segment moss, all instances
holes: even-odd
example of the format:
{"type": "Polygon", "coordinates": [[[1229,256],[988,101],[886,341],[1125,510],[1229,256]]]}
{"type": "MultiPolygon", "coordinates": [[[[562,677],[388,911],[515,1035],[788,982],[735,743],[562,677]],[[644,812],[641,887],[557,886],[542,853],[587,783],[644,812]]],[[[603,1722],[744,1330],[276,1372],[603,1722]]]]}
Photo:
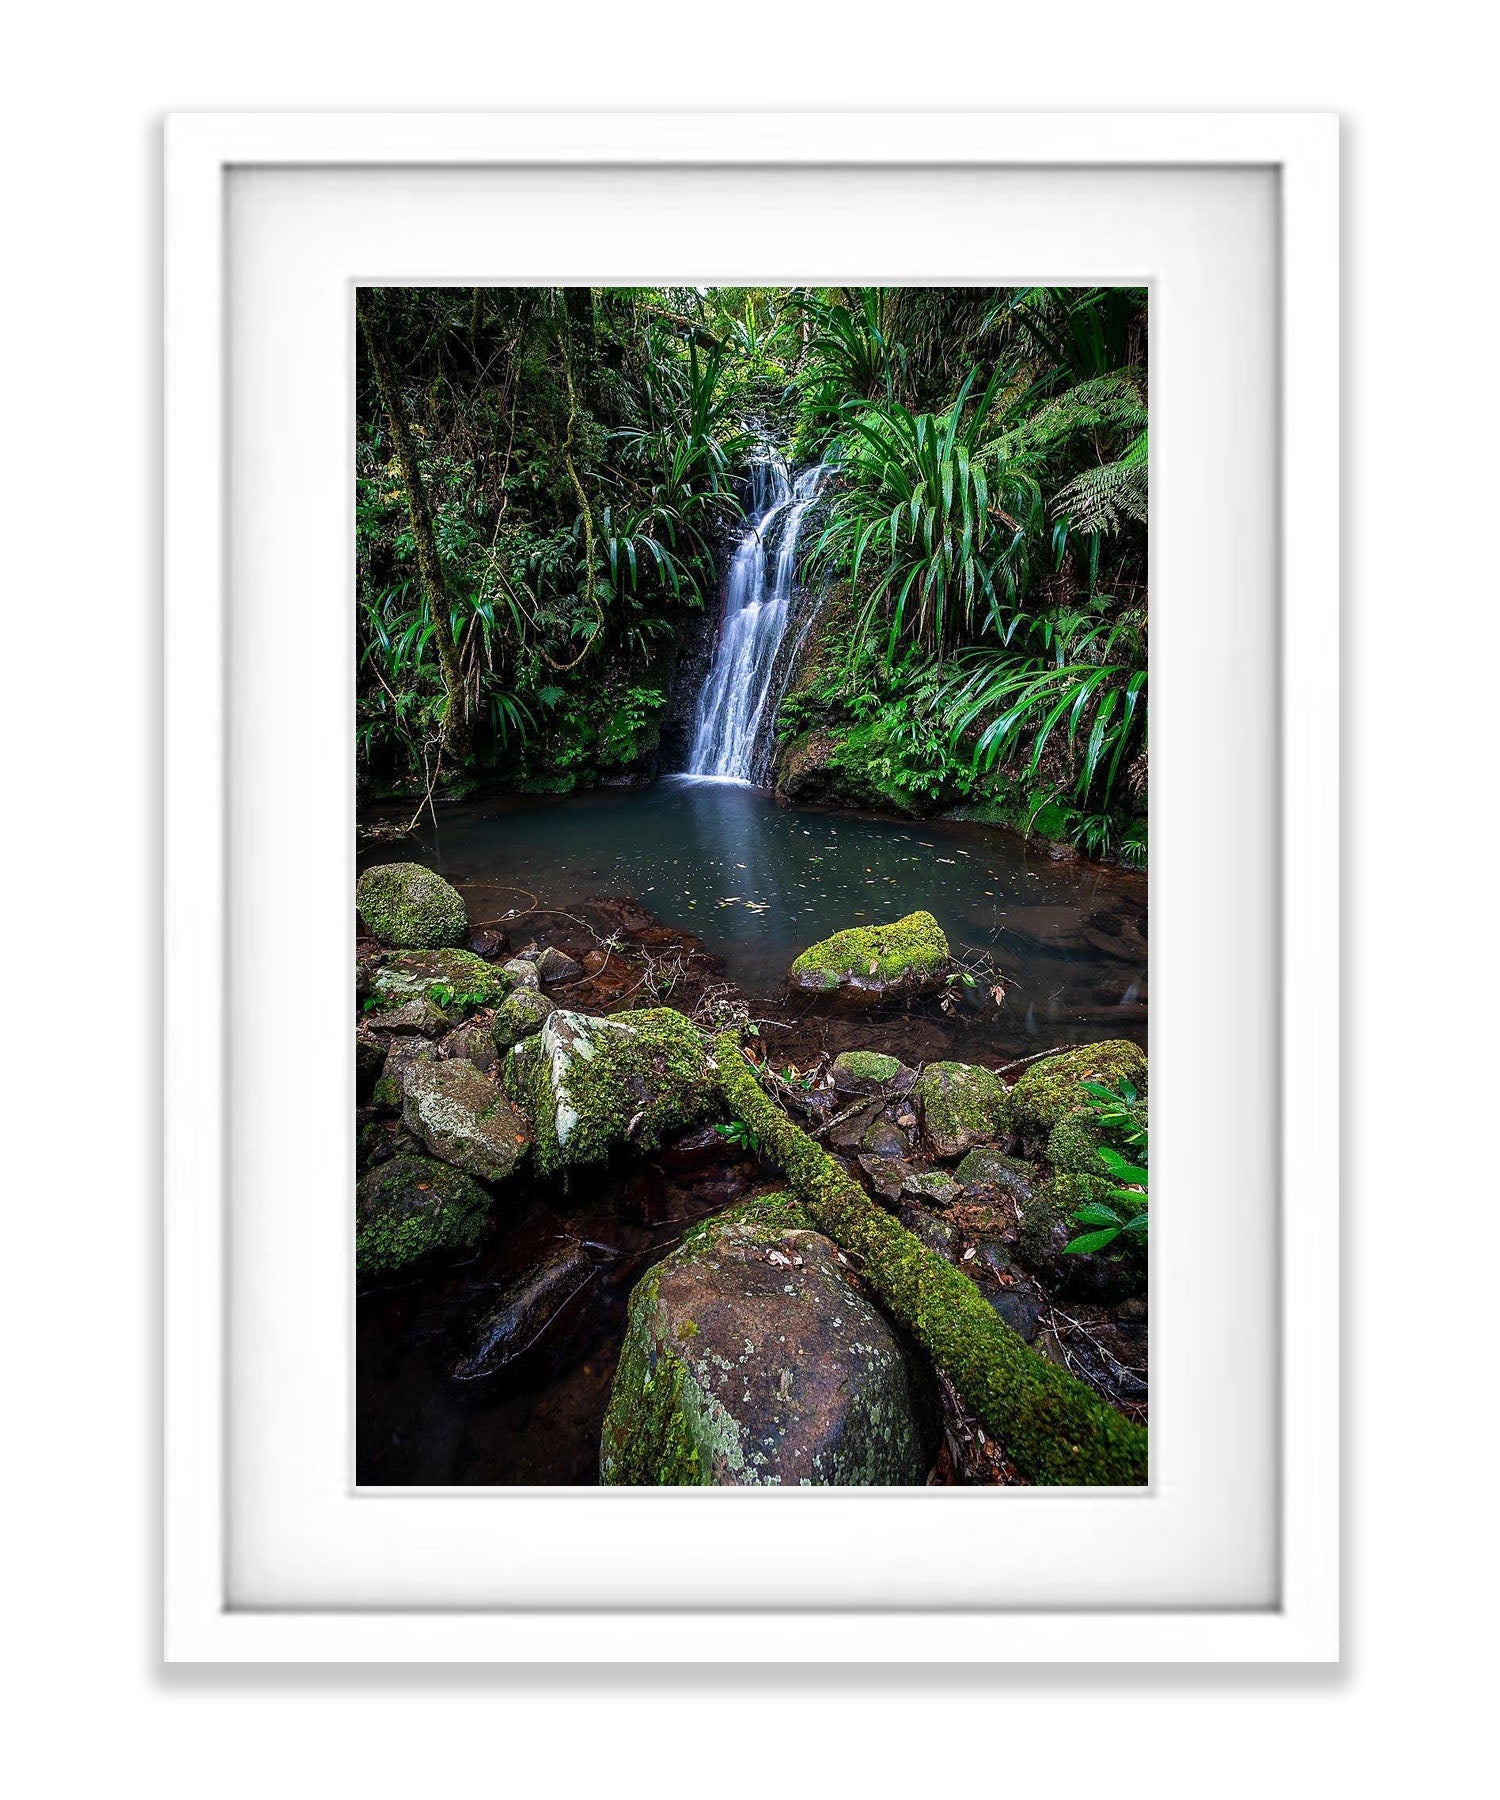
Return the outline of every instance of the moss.
{"type": "Polygon", "coordinates": [[[1030,1065],[1020,1076],[1011,1094],[1015,1127],[1034,1137],[1046,1136],[1063,1117],[1081,1106],[1087,1097],[1079,1085],[1085,1078],[1114,1086],[1126,1078],[1144,1091],[1147,1078],[1147,1058],[1137,1045],[1123,1040],[1113,1040],[1061,1052],[1030,1065]]]}
{"type": "Polygon", "coordinates": [[[555,1003],[531,987],[521,987],[509,995],[496,1009],[491,1028],[496,1048],[503,1052],[540,1030],[548,1017],[555,1009],[555,1003]]]}
{"type": "Polygon", "coordinates": [[[1007,1136],[1012,1126],[1009,1093],[1001,1079],[989,1070],[956,1062],[941,1062],[928,1065],[914,1086],[913,1095],[921,1107],[925,1130],[938,1157],[957,1157],[979,1145],[1007,1136]]]}
{"type": "Polygon", "coordinates": [[[701,1037],[685,1016],[667,1008],[619,1013],[603,1020],[555,1009],[537,1034],[513,1048],[504,1077],[505,1088],[524,1105],[536,1121],[538,1163],[544,1173],[605,1161],[613,1149],[628,1142],[639,1151],[655,1150],[673,1133],[701,1121],[717,1104],[717,1093],[701,1037]]]}
{"type": "Polygon", "coordinates": [[[367,1019],[378,1026],[383,1015],[403,1008],[414,1002],[427,1003],[446,1024],[455,1024],[475,1009],[502,1001],[511,984],[505,973],[467,951],[449,947],[393,954],[370,975],[371,991],[367,1019]]]}
{"type": "Polygon", "coordinates": [[[1023,1199],[1029,1195],[1038,1173],[1030,1163],[1003,1154],[992,1146],[980,1146],[966,1154],[955,1169],[955,1178],[964,1186],[988,1185],[1014,1192],[1023,1199]]]}
{"type": "Polygon", "coordinates": [[[1063,1116],[1053,1128],[1047,1140],[1046,1156],[1054,1171],[1103,1177],[1109,1173],[1098,1154],[1099,1146],[1106,1141],[1106,1136],[1092,1109],[1080,1108],[1063,1116]]]}
{"type": "Polygon", "coordinates": [[[898,1058],[877,1052],[853,1051],[844,1053],[835,1059],[834,1068],[843,1070],[855,1078],[881,1084],[890,1081],[900,1072],[902,1066],[898,1058]]]}
{"type": "Polygon", "coordinates": [[[942,1369],[1027,1481],[1050,1485],[1106,1484],[1137,1485],[1147,1480],[1146,1432],[1114,1411],[1081,1382],[1036,1354],[998,1318],[970,1278],[927,1248],[882,1210],[765,1095],[732,1036],[724,1035],[715,1045],[720,1084],[730,1108],[758,1136],[763,1156],[785,1173],[815,1228],[861,1259],[861,1272],[894,1318],[911,1332],[942,1369]]]}
{"type": "Polygon", "coordinates": [[[1109,1202],[1112,1181],[1086,1173],[1061,1173],[1045,1184],[1023,1210],[1017,1248],[1018,1257],[1030,1269],[1061,1290],[1090,1300],[1108,1303],[1143,1290],[1146,1279],[1145,1257],[1127,1240],[1121,1239],[1101,1253],[1068,1256],[1065,1243],[1090,1228],[1075,1221],[1073,1214],[1086,1202],[1109,1202]]]}
{"type": "Polygon", "coordinates": [[[453,1167],[419,1156],[402,1154],[373,1166],[361,1180],[357,1189],[355,1262],[359,1276],[376,1276],[396,1272],[437,1253],[471,1247],[480,1236],[492,1199],[476,1181],[453,1167]]]}
{"type": "Polygon", "coordinates": [[[844,930],[803,950],[790,967],[792,985],[813,990],[831,990],[843,985],[881,988],[934,986],[951,957],[947,940],[936,919],[926,911],[916,911],[893,923],[844,930]]]}
{"type": "Polygon", "coordinates": [[[467,913],[463,899],[456,889],[433,871],[417,863],[387,863],[368,867],[357,881],[356,904],[361,918],[382,944],[394,948],[431,948],[461,944],[467,932],[467,913]]]}

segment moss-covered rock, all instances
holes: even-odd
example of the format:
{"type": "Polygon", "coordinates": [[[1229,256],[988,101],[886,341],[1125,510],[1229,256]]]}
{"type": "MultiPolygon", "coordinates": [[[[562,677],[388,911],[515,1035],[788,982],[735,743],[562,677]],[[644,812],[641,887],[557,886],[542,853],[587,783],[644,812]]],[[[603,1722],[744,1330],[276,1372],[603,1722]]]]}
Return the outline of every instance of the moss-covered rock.
{"type": "Polygon", "coordinates": [[[818,993],[838,993],[854,999],[880,1000],[930,991],[941,985],[950,957],[948,942],[936,919],[927,911],[916,911],[893,923],[843,930],[803,951],[791,965],[788,980],[795,990],[818,993]]]}
{"type": "Polygon", "coordinates": [[[626,1012],[601,1019],[555,1008],[537,1033],[512,1047],[503,1072],[506,1089],[535,1121],[538,1164],[544,1173],[601,1162],[625,1144],[642,1151],[656,1150],[668,1136],[700,1121],[718,1106],[715,1086],[702,1038],[686,1018],[668,1008],[626,1012]]]}
{"type": "Polygon", "coordinates": [[[383,1069],[389,1049],[389,1040],[368,1032],[356,1029],[356,1104],[364,1104],[370,1097],[383,1069]]]}
{"type": "Polygon", "coordinates": [[[801,1209],[780,1195],[742,1206],[705,1223],[640,1281],[631,1296],[627,1331],[602,1432],[601,1478],[610,1485],[920,1485],[929,1471],[936,1413],[928,1374],[882,1316],[845,1278],[833,1243],[811,1229],[801,1209]]]}
{"type": "Polygon", "coordinates": [[[992,1187],[1024,1203],[1031,1198],[1038,1180],[1036,1167],[1020,1159],[1009,1157],[993,1145],[976,1148],[965,1155],[955,1171],[955,1179],[964,1187],[992,1187]]]}
{"type": "Polygon", "coordinates": [[[532,987],[519,987],[496,1008],[491,1025],[492,1039],[498,1051],[507,1052],[524,1039],[538,1032],[557,1004],[532,987]]]}
{"type": "Polygon", "coordinates": [[[513,957],[500,965],[501,972],[513,987],[539,991],[541,984],[541,977],[536,961],[528,957],[513,957]]]}
{"type": "Polygon", "coordinates": [[[470,1063],[484,1074],[493,1075],[498,1067],[500,1056],[488,1018],[474,1018],[448,1032],[437,1044],[439,1060],[462,1060],[470,1063]]]}
{"type": "Polygon", "coordinates": [[[421,1156],[401,1154],[374,1164],[358,1183],[356,1209],[356,1271],[362,1278],[392,1274],[437,1253],[469,1248],[478,1240],[492,1197],[475,1181],[457,1169],[421,1156]]]}
{"type": "Polygon", "coordinates": [[[403,1124],[437,1157],[486,1181],[498,1182],[510,1175],[525,1155],[532,1138],[528,1121],[487,1076],[464,1060],[418,1063],[406,1073],[404,1084],[403,1124]]]}
{"type": "Polygon", "coordinates": [[[473,954],[454,947],[391,954],[370,975],[370,997],[365,1003],[365,1024],[373,1030],[442,1035],[478,1008],[494,1005],[504,997],[510,985],[503,973],[473,954]]]}
{"type": "Polygon", "coordinates": [[[1112,1040],[1061,1052],[1029,1065],[1022,1073],[1011,1092],[1015,1127],[1031,1137],[1045,1137],[1064,1116],[1082,1106],[1088,1098],[1079,1084],[1086,1079],[1114,1086],[1127,1079],[1144,1092],[1147,1079],[1147,1058],[1139,1046],[1125,1040],[1112,1040]]]}
{"type": "Polygon", "coordinates": [[[921,1110],[924,1131],[934,1153],[941,1158],[959,1157],[978,1146],[1007,1137],[1011,1129],[1010,1095],[1003,1082],[991,1070],[956,1062],[941,1062],[927,1065],[911,1091],[921,1110]]]}
{"type": "Polygon", "coordinates": [[[421,864],[409,863],[379,864],[366,869],[357,882],[356,909],[374,936],[387,947],[420,949],[462,944],[468,930],[467,911],[461,895],[447,881],[421,864]]]}
{"type": "Polygon", "coordinates": [[[1093,1110],[1080,1108],[1063,1116],[1052,1129],[1047,1141],[1047,1159],[1055,1172],[1106,1177],[1108,1170],[1098,1154],[1100,1145],[1108,1140],[1093,1110]]]}
{"type": "Polygon", "coordinates": [[[845,1051],[835,1058],[829,1073],[835,1091],[847,1097],[894,1093],[903,1085],[902,1078],[911,1076],[911,1071],[894,1056],[868,1051],[845,1051]]]}
{"type": "Polygon", "coordinates": [[[1112,1182],[1089,1174],[1066,1173],[1054,1176],[1023,1209],[1017,1248],[1018,1258],[1056,1292],[1106,1305],[1145,1290],[1147,1269],[1144,1254],[1122,1238],[1099,1254],[1067,1255],[1066,1244],[1092,1227],[1076,1222],[1073,1215],[1085,1202],[1108,1202],[1112,1182]]]}

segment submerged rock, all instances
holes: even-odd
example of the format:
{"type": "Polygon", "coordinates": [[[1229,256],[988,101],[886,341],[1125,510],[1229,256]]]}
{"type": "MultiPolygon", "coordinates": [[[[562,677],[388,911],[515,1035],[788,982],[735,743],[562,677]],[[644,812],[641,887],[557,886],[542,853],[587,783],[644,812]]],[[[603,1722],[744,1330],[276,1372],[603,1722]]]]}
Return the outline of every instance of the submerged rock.
{"type": "Polygon", "coordinates": [[[950,957],[948,941],[933,915],[920,910],[889,924],[843,930],[803,951],[791,965],[788,981],[795,990],[842,995],[854,1000],[877,1001],[928,992],[940,986],[950,957]]]}
{"type": "Polygon", "coordinates": [[[496,1009],[490,1028],[493,1042],[498,1052],[508,1051],[516,1044],[539,1031],[555,1007],[555,1003],[531,987],[518,987],[496,1009]]]}
{"type": "Polygon", "coordinates": [[[403,1121],[409,1131],[422,1140],[436,1157],[485,1180],[498,1183],[512,1172],[525,1154],[532,1138],[527,1121],[490,1079],[466,1061],[449,1061],[418,1064],[405,1073],[403,1121]]]}
{"type": "Polygon", "coordinates": [[[453,1167],[416,1155],[398,1154],[371,1167],[358,1184],[356,1207],[356,1272],[363,1277],[393,1274],[438,1252],[469,1248],[478,1240],[492,1197],[470,1177],[453,1167]]]}
{"type": "Polygon", "coordinates": [[[934,1413],[930,1374],[884,1319],[845,1279],[833,1243],[810,1228],[803,1210],[783,1196],[772,1196],[708,1220],[637,1284],[602,1435],[601,1480],[610,1485],[921,1485],[930,1467],[934,1413]]]}
{"type": "Polygon", "coordinates": [[[1011,1114],[1009,1092],[999,1077],[987,1069],[956,1062],[939,1062],[925,1068],[912,1091],[921,1109],[925,1134],[935,1155],[945,1158],[958,1157],[982,1144],[989,1144],[1009,1134],[1011,1114]]]}
{"type": "Polygon", "coordinates": [[[467,912],[461,894],[440,876],[419,863],[384,863],[367,868],[356,883],[356,905],[360,916],[381,944],[394,948],[426,948],[462,945],[468,930],[467,912]]]}
{"type": "Polygon", "coordinates": [[[471,1381],[512,1371],[550,1332],[573,1301],[577,1300],[593,1279],[596,1264],[583,1245],[571,1240],[546,1259],[505,1286],[480,1319],[471,1337],[469,1352],[453,1371],[456,1380],[471,1381]]]}
{"type": "Polygon", "coordinates": [[[549,1014],[538,1033],[513,1047],[503,1067],[506,1090],[535,1120],[538,1163],[543,1173],[605,1161],[613,1150],[627,1144],[640,1151],[654,1151],[671,1135],[702,1120],[719,1105],[703,1040],[685,1016],[666,1008],[621,1013],[602,1019],[558,1009],[549,1014]]]}
{"type": "Polygon", "coordinates": [[[1115,1087],[1125,1079],[1144,1092],[1147,1080],[1147,1056],[1136,1044],[1123,1040],[1112,1040],[1058,1053],[1031,1064],[1021,1074],[1011,1092],[1014,1126],[1031,1137],[1044,1136],[1068,1113],[1082,1106],[1088,1097],[1078,1084],[1087,1079],[1115,1087]]]}

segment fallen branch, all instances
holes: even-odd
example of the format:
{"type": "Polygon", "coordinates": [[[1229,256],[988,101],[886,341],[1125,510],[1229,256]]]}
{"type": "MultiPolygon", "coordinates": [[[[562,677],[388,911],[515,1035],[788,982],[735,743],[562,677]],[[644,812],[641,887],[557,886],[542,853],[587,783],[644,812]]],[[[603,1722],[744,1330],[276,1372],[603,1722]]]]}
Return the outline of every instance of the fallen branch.
{"type": "Polygon", "coordinates": [[[817,1228],[844,1250],[860,1257],[864,1276],[893,1317],[921,1343],[1004,1451],[1023,1480],[1046,1485],[1141,1485],[1147,1480],[1147,1435],[1141,1427],[1123,1418],[1076,1378],[1038,1355],[996,1315],[969,1277],[922,1244],[879,1207],[766,1095],[734,1037],[725,1033],[714,1044],[719,1086],[731,1111],[755,1135],[762,1156],[785,1175],[817,1228]]]}

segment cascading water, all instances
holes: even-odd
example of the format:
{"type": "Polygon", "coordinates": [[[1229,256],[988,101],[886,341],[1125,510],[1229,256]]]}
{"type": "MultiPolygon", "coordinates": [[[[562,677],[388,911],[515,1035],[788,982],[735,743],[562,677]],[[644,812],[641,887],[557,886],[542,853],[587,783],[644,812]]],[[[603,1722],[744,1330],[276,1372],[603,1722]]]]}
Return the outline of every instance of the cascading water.
{"type": "Polygon", "coordinates": [[[803,519],[816,499],[825,471],[821,465],[804,471],[793,480],[781,459],[769,456],[752,465],[752,514],[732,559],[726,581],[723,620],[710,671],[698,698],[695,735],[686,772],[699,777],[753,782],[764,759],[759,748],[762,726],[775,707],[790,671],[786,659],[778,658],[791,612],[798,540],[803,519]],[[767,551],[774,538],[774,555],[767,551]]]}

